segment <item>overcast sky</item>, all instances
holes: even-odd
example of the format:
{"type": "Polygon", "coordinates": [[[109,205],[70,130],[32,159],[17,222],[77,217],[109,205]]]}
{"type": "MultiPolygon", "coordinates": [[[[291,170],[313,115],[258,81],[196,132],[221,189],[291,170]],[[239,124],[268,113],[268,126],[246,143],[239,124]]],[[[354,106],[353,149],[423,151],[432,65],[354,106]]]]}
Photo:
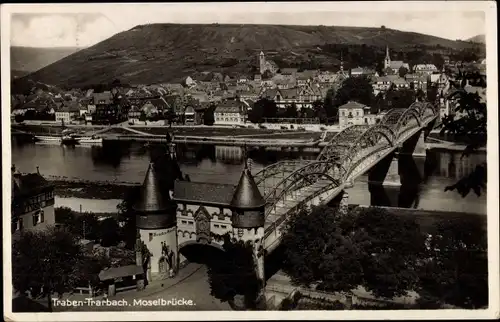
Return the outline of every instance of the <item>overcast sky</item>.
{"type": "Polygon", "coordinates": [[[375,5],[361,2],[346,4],[310,3],[306,5],[300,3],[286,4],[261,3],[257,4],[244,3],[232,4],[146,4],[142,5],[132,4],[69,6],[45,6],[36,8],[30,7],[10,7],[24,13],[13,13],[11,23],[11,46],[52,47],[72,46],[85,47],[95,44],[119,32],[130,29],[137,25],[152,23],[239,23],[319,25],[378,27],[384,25],[388,28],[422,33],[450,39],[466,39],[485,32],[485,16],[483,11],[475,11],[473,6],[461,7],[456,3],[449,3],[445,6],[437,6],[432,2],[423,5],[399,2],[396,8],[393,3],[379,3],[375,5]]]}

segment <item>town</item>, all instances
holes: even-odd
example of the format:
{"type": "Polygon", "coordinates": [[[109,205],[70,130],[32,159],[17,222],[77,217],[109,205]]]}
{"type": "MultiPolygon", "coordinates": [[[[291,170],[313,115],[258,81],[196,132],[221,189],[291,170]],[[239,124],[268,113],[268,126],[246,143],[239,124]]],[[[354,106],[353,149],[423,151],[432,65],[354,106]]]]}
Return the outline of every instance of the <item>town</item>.
{"type": "MultiPolygon", "coordinates": [[[[338,124],[342,127],[353,124],[375,124],[378,114],[391,107],[386,101],[394,97],[393,92],[400,91],[413,91],[417,99],[435,101],[439,106],[441,118],[454,113],[453,103],[447,98],[455,88],[452,84],[462,72],[472,76],[463,87],[467,92],[480,94],[482,100],[486,100],[486,60],[467,62],[454,62],[443,56],[442,67],[426,62],[412,66],[402,61],[391,60],[390,50],[387,46],[383,70],[379,73],[369,67],[360,67],[344,70],[342,61],[337,72],[317,70],[299,70],[291,68],[280,68],[261,51],[256,59],[260,73],[255,75],[243,75],[232,77],[208,71],[189,76],[181,84],[157,84],[138,86],[124,86],[117,80],[108,85],[106,91],[96,87],[86,90],[76,89],[65,91],[48,88],[34,88],[30,95],[13,95],[11,99],[12,120],[19,123],[42,120],[44,124],[55,123],[62,125],[78,124],[107,125],[125,122],[129,125],[175,124],[250,127],[263,123],[289,123],[338,124]],[[348,104],[344,99],[335,101],[335,95],[346,79],[366,79],[365,85],[372,87],[373,98],[365,97],[348,104]],[[260,110],[252,113],[255,104],[260,110]],[[268,103],[276,108],[266,108],[268,103]]],[[[293,129],[293,124],[287,124],[286,129],[293,129]]],[[[355,81],[351,84],[362,84],[355,81]]]]}
{"type": "Polygon", "coordinates": [[[136,84],[118,76],[109,81],[72,88],[30,80],[30,75],[12,81],[10,115],[12,152],[11,181],[12,303],[13,312],[320,310],[374,310],[483,309],[489,307],[486,219],[486,150],[487,62],[481,49],[443,50],[407,60],[400,48],[388,41],[376,63],[364,66],[348,48],[341,48],[335,68],[283,65],[275,51],[253,48],[251,73],[214,69],[193,71],[180,82],[136,84]]]}

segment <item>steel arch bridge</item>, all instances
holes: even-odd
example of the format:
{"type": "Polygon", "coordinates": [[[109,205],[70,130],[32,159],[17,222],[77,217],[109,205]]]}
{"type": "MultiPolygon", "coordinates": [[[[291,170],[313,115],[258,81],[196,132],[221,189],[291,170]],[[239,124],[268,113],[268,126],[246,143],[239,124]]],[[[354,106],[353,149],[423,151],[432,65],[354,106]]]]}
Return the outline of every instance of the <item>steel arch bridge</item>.
{"type": "Polygon", "coordinates": [[[265,243],[268,252],[273,250],[279,243],[281,233],[279,229],[287,219],[289,214],[301,207],[322,204],[333,199],[356,178],[364,173],[430,123],[436,119],[438,112],[435,106],[426,102],[415,102],[406,109],[392,109],[383,118],[379,124],[373,125],[353,125],[344,129],[333,137],[323,149],[316,160],[283,161],[270,165],[253,175],[266,202],[265,243]]]}

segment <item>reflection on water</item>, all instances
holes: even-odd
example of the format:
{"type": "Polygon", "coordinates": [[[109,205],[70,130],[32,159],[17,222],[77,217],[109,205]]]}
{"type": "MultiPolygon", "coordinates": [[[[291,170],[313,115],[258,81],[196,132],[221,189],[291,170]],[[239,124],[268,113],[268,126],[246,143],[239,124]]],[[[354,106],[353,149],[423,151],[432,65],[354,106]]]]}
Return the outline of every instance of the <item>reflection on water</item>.
{"type": "MultiPolygon", "coordinates": [[[[461,151],[427,150],[427,157],[400,157],[392,161],[386,180],[387,185],[369,185],[367,175],[362,176],[356,180],[354,187],[349,189],[349,202],[354,204],[394,206],[409,208],[420,208],[431,210],[463,211],[482,214],[486,214],[486,196],[477,197],[474,193],[462,199],[456,192],[444,192],[444,188],[472,171],[476,165],[486,160],[486,153],[479,153],[461,158],[461,151]]],[[[43,174],[83,178],[91,180],[110,180],[142,182],[148,163],[162,155],[166,150],[165,146],[160,144],[146,146],[140,143],[122,142],[105,142],[103,146],[81,147],[68,147],[57,145],[24,144],[13,140],[12,162],[23,172],[35,172],[38,165],[43,174]]],[[[188,174],[192,181],[208,181],[222,183],[236,184],[241,172],[244,156],[243,147],[179,144],[175,147],[182,172],[188,174]]],[[[256,172],[268,165],[281,160],[308,159],[315,159],[318,153],[280,150],[267,151],[263,148],[248,148],[248,155],[251,160],[252,172],[256,172]]]]}

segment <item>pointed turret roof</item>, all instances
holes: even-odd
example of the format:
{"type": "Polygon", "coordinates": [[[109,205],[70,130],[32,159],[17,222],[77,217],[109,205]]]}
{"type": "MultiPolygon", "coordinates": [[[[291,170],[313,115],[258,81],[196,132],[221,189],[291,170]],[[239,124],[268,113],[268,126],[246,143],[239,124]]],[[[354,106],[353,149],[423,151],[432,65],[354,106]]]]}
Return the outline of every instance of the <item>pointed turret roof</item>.
{"type": "Polygon", "coordinates": [[[236,188],[231,202],[231,206],[235,208],[244,209],[253,209],[261,207],[265,205],[265,201],[261,194],[257,185],[255,182],[246,162],[245,163],[245,167],[243,171],[238,184],[236,188]]]}
{"type": "Polygon", "coordinates": [[[139,198],[133,207],[134,211],[145,212],[154,212],[169,209],[169,205],[168,203],[169,199],[168,191],[163,192],[160,185],[158,175],[152,163],[150,163],[143,183],[140,192],[139,198]]]}

